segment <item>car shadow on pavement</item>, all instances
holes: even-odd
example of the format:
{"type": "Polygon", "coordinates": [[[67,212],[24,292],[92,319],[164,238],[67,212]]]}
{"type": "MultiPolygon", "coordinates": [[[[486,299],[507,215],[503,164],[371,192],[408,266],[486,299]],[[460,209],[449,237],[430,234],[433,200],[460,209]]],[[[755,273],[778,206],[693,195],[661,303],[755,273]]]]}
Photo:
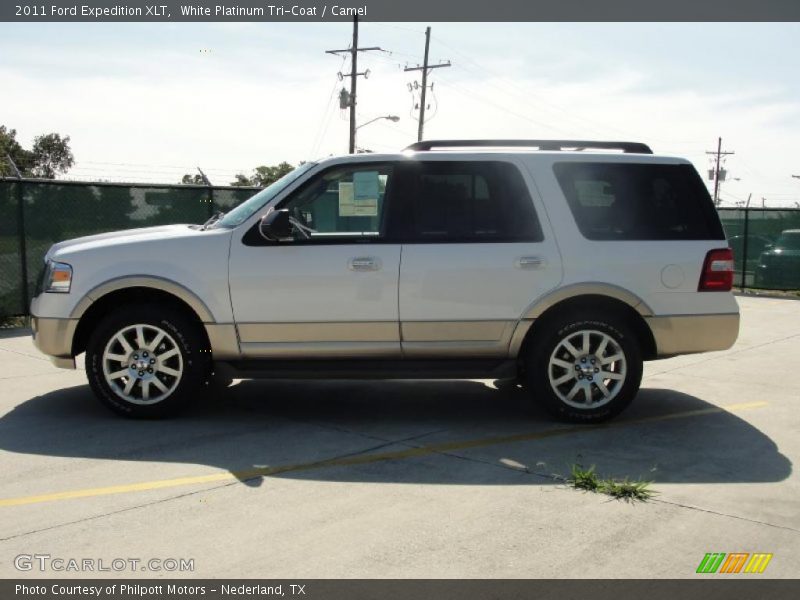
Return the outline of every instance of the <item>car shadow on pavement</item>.
{"type": "Polygon", "coordinates": [[[257,486],[270,477],[381,483],[543,485],[558,483],[557,475],[567,475],[572,464],[594,465],[603,476],[641,478],[658,483],[748,483],[784,481],[793,467],[769,437],[742,418],[748,414],[729,412],[690,395],[667,389],[643,389],[628,411],[605,426],[577,426],[553,422],[540,409],[526,407],[527,394],[515,385],[497,388],[488,381],[241,381],[228,388],[205,394],[190,410],[176,418],[157,421],[134,421],[116,417],[94,400],[88,386],[71,387],[29,399],[0,418],[0,450],[21,454],[157,463],[183,463],[225,469],[249,486],[257,486]]]}

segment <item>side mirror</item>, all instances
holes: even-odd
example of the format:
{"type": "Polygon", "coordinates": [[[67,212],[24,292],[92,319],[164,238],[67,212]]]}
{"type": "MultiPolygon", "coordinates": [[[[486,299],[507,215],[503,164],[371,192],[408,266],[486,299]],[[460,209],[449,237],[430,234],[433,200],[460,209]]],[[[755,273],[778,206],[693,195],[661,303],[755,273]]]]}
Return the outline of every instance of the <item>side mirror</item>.
{"type": "Polygon", "coordinates": [[[279,210],[274,210],[263,217],[259,223],[259,231],[262,236],[269,241],[284,241],[293,239],[293,227],[290,220],[290,215],[288,209],[281,209],[279,210]]]}

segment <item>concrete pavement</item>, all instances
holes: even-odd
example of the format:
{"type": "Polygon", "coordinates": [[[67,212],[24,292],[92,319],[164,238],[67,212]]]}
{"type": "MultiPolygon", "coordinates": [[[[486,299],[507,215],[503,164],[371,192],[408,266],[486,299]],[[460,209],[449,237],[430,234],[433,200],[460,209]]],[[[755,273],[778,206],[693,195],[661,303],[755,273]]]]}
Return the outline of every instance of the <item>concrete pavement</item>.
{"type": "Polygon", "coordinates": [[[791,463],[800,459],[797,370],[800,365],[800,301],[741,297],[742,333],[732,350],[647,363],[642,392],[628,411],[604,428],[578,428],[550,421],[543,412],[524,410],[525,393],[518,389],[496,389],[490,381],[424,382],[240,382],[176,419],[152,422],[125,421],[109,413],[92,398],[83,373],[55,370],[20,331],[0,334],[0,541],[0,576],[288,577],[691,577],[706,552],[767,552],[775,555],[762,577],[796,577],[800,543],[800,483],[791,463]],[[111,561],[116,558],[193,559],[194,570],[98,572],[18,571],[13,564],[20,554],[111,561]],[[652,480],[657,496],[649,502],[632,504],[570,489],[560,480],[577,461],[604,475],[652,480]]]}

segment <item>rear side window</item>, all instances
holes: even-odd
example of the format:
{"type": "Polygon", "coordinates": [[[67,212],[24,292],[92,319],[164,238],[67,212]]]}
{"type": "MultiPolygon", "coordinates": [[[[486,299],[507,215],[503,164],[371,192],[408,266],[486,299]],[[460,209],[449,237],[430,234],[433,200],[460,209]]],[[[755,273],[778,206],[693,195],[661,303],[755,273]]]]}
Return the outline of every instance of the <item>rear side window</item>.
{"type": "Polygon", "coordinates": [[[458,161],[411,162],[403,167],[402,183],[396,188],[401,237],[404,242],[429,242],[434,243],[542,241],[542,233],[527,187],[518,170],[514,165],[497,161],[476,162],[458,161]]]}
{"type": "Polygon", "coordinates": [[[554,171],[581,233],[589,240],[723,240],[724,235],[719,219],[709,194],[695,169],[689,165],[582,162],[562,162],[554,165],[554,171]]]}

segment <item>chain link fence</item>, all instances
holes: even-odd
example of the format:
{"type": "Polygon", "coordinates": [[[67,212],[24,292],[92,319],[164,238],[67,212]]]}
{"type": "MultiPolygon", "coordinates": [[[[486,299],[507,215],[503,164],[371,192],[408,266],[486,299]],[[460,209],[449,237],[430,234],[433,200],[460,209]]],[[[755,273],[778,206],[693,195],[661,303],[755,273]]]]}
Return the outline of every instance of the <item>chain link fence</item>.
{"type": "Polygon", "coordinates": [[[228,211],[257,192],[261,188],[239,187],[211,187],[191,185],[160,185],[71,182],[29,179],[0,179],[0,317],[27,314],[29,301],[42,266],[45,253],[53,243],[72,238],[110,231],[178,223],[202,223],[218,211],[228,211]]]}
{"type": "Polygon", "coordinates": [[[769,290],[800,290],[800,209],[756,208],[720,208],[719,213],[729,241],[729,245],[733,249],[736,269],[734,284],[743,289],[751,288],[769,290]]]}
{"type": "MultiPolygon", "coordinates": [[[[0,317],[27,314],[29,301],[46,252],[53,243],[76,237],[117,230],[177,223],[202,223],[217,211],[228,211],[255,193],[259,188],[237,187],[211,187],[192,185],[160,185],[72,182],[26,179],[0,179],[0,317]]],[[[720,208],[719,213],[735,256],[736,270],[735,283],[738,287],[774,290],[800,290],[800,209],[720,208]]]]}

